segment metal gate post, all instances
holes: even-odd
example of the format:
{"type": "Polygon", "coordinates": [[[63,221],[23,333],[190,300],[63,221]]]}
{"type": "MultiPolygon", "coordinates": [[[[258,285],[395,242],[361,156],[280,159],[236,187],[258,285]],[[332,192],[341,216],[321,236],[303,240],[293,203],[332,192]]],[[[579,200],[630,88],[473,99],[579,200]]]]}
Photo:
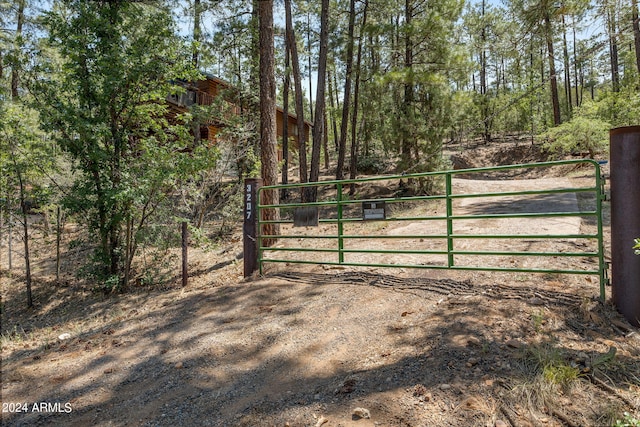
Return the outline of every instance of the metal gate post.
{"type": "Polygon", "coordinates": [[[640,237],[640,126],[633,126],[614,129],[610,131],[611,199],[611,241],[612,263],[612,291],[613,301],[618,309],[630,323],[636,326],[640,326],[640,256],[635,255],[633,250],[634,238],[640,237]]]}
{"type": "Polygon", "coordinates": [[[606,300],[606,285],[608,285],[607,268],[607,264],[605,260],[605,255],[603,231],[604,227],[603,222],[603,203],[606,199],[605,186],[604,178],[602,175],[600,164],[596,162],[595,167],[595,177],[596,181],[595,185],[596,191],[597,239],[599,273],[600,295],[600,300],[604,303],[606,300]]]}
{"type": "Polygon", "coordinates": [[[338,235],[338,252],[339,264],[344,264],[344,241],[343,234],[344,236],[343,215],[343,207],[342,202],[343,200],[342,183],[337,183],[337,217],[338,235]]]}
{"type": "Polygon", "coordinates": [[[446,173],[445,177],[446,202],[447,228],[447,243],[448,265],[449,269],[454,266],[454,256],[453,252],[454,248],[452,234],[453,236],[453,224],[452,217],[453,213],[452,200],[452,177],[450,173],[446,173]]]}
{"type": "Polygon", "coordinates": [[[258,190],[262,184],[262,179],[256,178],[246,178],[244,188],[244,212],[243,235],[244,265],[244,277],[250,277],[260,266],[259,254],[258,223],[258,190]]]}

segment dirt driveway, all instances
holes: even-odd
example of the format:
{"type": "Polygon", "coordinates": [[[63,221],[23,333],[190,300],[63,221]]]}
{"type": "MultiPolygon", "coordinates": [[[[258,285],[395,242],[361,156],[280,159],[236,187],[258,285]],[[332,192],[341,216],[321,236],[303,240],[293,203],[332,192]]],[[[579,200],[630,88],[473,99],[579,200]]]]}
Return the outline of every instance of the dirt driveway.
{"type": "MultiPolygon", "coordinates": [[[[270,266],[265,277],[243,281],[241,264],[224,252],[201,254],[192,267],[198,271],[187,288],[139,290],[120,296],[104,296],[80,290],[73,282],[36,282],[37,310],[27,315],[17,308],[22,282],[2,277],[3,309],[2,385],[3,425],[14,426],[519,426],[609,426],[626,411],[637,414],[640,401],[640,335],[607,304],[598,303],[598,281],[587,277],[497,273],[339,268],[316,266],[270,266]]],[[[576,196],[568,195],[535,203],[564,210],[575,207],[576,196]]],[[[588,230],[594,225],[561,221],[550,232],[588,230]]],[[[497,206],[461,204],[460,209],[485,212],[497,206]]],[[[465,224],[472,229],[495,230],[495,222],[465,224]]],[[[458,182],[461,191],[490,185],[458,182]]],[[[523,229],[523,222],[503,225],[509,229],[523,229]]],[[[538,226],[525,224],[527,233],[538,226]]]]}
{"type": "MultiPolygon", "coordinates": [[[[542,253],[547,252],[598,253],[596,239],[560,237],[548,240],[545,236],[580,235],[595,235],[595,220],[593,216],[580,216],[581,209],[575,192],[564,192],[540,194],[480,196],[486,194],[593,188],[595,179],[586,177],[574,182],[570,178],[555,177],[547,178],[501,180],[453,179],[453,217],[480,216],[472,219],[453,219],[452,234],[460,236],[526,236],[522,238],[470,238],[456,237],[453,241],[453,249],[459,251],[510,252],[542,253]],[[501,218],[502,214],[541,214],[546,213],[578,213],[578,216],[552,216],[501,218]]],[[[403,205],[405,210],[399,210],[391,203],[387,209],[394,211],[387,216],[413,219],[387,222],[347,222],[342,233],[347,236],[366,235],[370,238],[345,238],[342,244],[345,250],[344,259],[346,263],[444,267],[448,265],[446,237],[433,237],[447,235],[446,208],[444,200],[424,202],[403,205]],[[372,249],[394,252],[377,254],[369,251],[372,249]],[[421,254],[417,251],[432,251],[438,254],[421,254]]],[[[337,253],[307,252],[312,249],[338,250],[338,239],[324,237],[338,234],[336,225],[328,224],[315,227],[282,226],[282,234],[300,237],[296,239],[283,239],[275,246],[281,250],[265,252],[265,258],[290,261],[337,262],[337,253]],[[281,249],[302,248],[303,252],[292,252],[281,249]]],[[[483,256],[462,254],[455,256],[455,265],[462,267],[483,267],[598,270],[595,257],[580,257],[569,260],[564,258],[544,256],[483,256]]],[[[581,210],[594,211],[595,206],[593,202],[581,210]]],[[[595,201],[594,191],[585,193],[595,201]]]]}

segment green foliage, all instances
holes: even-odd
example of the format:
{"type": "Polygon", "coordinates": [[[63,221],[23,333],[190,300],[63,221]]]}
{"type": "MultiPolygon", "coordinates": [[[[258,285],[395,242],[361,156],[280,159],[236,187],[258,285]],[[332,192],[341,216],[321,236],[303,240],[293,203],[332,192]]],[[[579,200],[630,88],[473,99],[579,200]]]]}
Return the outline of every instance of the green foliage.
{"type": "Polygon", "coordinates": [[[639,419],[635,417],[631,414],[627,412],[624,412],[623,416],[625,417],[621,420],[616,420],[616,423],[612,425],[614,426],[612,427],[640,427],[640,419],[639,419]]]}
{"type": "Polygon", "coordinates": [[[547,131],[542,137],[547,141],[544,146],[548,151],[559,154],[579,152],[588,152],[591,159],[606,149],[608,143],[610,124],[604,121],[594,118],[585,117],[578,115],[573,119],[547,131]]]}
{"type": "Polygon", "coordinates": [[[34,206],[42,206],[47,204],[51,197],[51,189],[42,182],[42,177],[53,170],[55,165],[52,153],[53,145],[46,135],[39,127],[39,117],[36,111],[18,101],[8,101],[0,104],[0,187],[2,191],[0,198],[6,198],[8,203],[16,208],[20,206],[18,190],[19,190],[18,173],[24,182],[25,201],[34,206]]]}
{"type": "Polygon", "coordinates": [[[365,29],[368,33],[362,42],[369,41],[365,49],[370,49],[372,54],[363,53],[364,68],[360,98],[362,151],[365,158],[375,154],[401,160],[397,170],[410,173],[433,169],[435,163],[440,156],[443,140],[451,134],[453,113],[452,99],[453,90],[450,83],[449,72],[455,78],[462,78],[455,71],[468,68],[468,60],[459,48],[452,43],[454,24],[461,14],[463,4],[457,0],[429,3],[411,1],[398,8],[397,4],[385,3],[371,4],[371,12],[365,29]],[[411,22],[406,22],[402,17],[407,11],[403,8],[410,8],[411,22]],[[399,26],[389,25],[388,17],[398,17],[399,26]],[[396,39],[405,48],[402,55],[397,50],[396,39]],[[383,153],[372,153],[380,147],[383,153]]]}
{"type": "Polygon", "coordinates": [[[69,209],[85,218],[90,230],[98,239],[99,246],[96,258],[106,284],[126,277],[144,230],[154,219],[163,204],[168,204],[178,182],[215,163],[217,153],[204,144],[196,146],[189,132],[190,114],[179,116],[171,122],[167,118],[170,114],[165,98],[169,94],[183,90],[176,82],[198,78],[187,55],[188,48],[173,34],[174,25],[170,11],[162,5],[133,2],[89,2],[70,0],[60,2],[44,16],[43,22],[49,31],[49,48],[56,51],[59,59],[43,57],[33,89],[38,97],[44,126],[55,131],[58,145],[72,157],[77,179],[65,202],[69,209]]]}
{"type": "Polygon", "coordinates": [[[637,125],[640,115],[640,95],[635,84],[622,87],[619,92],[607,91],[595,101],[593,108],[593,114],[605,121],[609,122],[612,127],[616,127],[637,125]]]}
{"type": "Polygon", "coordinates": [[[640,238],[637,238],[633,240],[635,244],[633,247],[634,250],[636,255],[640,255],[640,238]]]}
{"type": "Polygon", "coordinates": [[[233,187],[226,195],[226,202],[220,211],[220,216],[223,221],[217,234],[221,237],[232,231],[231,224],[239,218],[242,217],[244,206],[244,193],[240,191],[240,187],[233,187]]]}
{"type": "Polygon", "coordinates": [[[536,313],[533,313],[531,316],[535,331],[538,333],[541,331],[543,326],[545,322],[544,312],[545,311],[541,310],[536,313]]]}
{"type": "Polygon", "coordinates": [[[527,363],[531,363],[534,370],[545,383],[553,387],[558,386],[565,390],[569,389],[572,385],[580,376],[580,369],[571,365],[566,359],[558,348],[550,343],[544,343],[542,344],[533,346],[527,349],[524,359],[527,363]]]}
{"type": "Polygon", "coordinates": [[[452,99],[451,138],[453,140],[461,140],[475,134],[479,131],[480,125],[478,122],[479,113],[478,108],[471,93],[462,91],[458,91],[452,94],[452,99]]]}
{"type": "Polygon", "coordinates": [[[383,157],[380,153],[375,152],[368,155],[362,155],[357,158],[357,170],[365,174],[369,174],[373,175],[380,174],[386,171],[389,166],[388,158],[383,157]]]}
{"type": "Polygon", "coordinates": [[[552,384],[559,385],[564,388],[566,388],[579,378],[580,374],[579,368],[571,366],[565,362],[557,363],[558,362],[548,364],[543,367],[543,377],[552,384]]]}

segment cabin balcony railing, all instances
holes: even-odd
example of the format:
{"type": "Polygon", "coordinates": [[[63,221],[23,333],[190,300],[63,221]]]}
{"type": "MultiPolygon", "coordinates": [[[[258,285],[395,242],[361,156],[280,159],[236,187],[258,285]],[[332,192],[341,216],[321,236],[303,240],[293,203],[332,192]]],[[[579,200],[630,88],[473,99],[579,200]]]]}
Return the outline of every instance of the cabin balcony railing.
{"type": "MultiPolygon", "coordinates": [[[[217,96],[212,95],[202,91],[197,91],[189,90],[184,93],[168,95],[166,99],[170,103],[179,107],[186,108],[194,105],[209,106],[215,104],[217,96]]],[[[219,117],[206,120],[206,123],[213,125],[229,122],[232,117],[240,114],[240,109],[237,105],[225,100],[224,102],[226,106],[224,113],[219,117]]]]}

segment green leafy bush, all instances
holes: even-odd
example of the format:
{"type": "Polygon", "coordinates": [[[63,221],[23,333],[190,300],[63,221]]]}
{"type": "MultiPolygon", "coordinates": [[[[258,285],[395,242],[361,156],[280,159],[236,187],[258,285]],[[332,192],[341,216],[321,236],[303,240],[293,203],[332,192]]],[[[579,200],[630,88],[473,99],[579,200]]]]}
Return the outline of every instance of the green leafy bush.
{"type": "Polygon", "coordinates": [[[548,141],[544,145],[545,149],[551,152],[561,154],[580,152],[588,152],[589,158],[593,159],[599,153],[603,152],[608,145],[610,124],[600,119],[577,116],[572,120],[549,130],[541,136],[548,141]]]}
{"type": "Polygon", "coordinates": [[[382,155],[378,153],[372,153],[368,155],[362,155],[357,158],[357,170],[362,173],[371,175],[382,174],[388,169],[389,165],[389,160],[382,155]]]}
{"type": "Polygon", "coordinates": [[[612,426],[615,427],[640,427],[640,420],[636,418],[629,413],[628,412],[624,412],[624,419],[622,420],[616,420],[616,423],[612,426]]]}

